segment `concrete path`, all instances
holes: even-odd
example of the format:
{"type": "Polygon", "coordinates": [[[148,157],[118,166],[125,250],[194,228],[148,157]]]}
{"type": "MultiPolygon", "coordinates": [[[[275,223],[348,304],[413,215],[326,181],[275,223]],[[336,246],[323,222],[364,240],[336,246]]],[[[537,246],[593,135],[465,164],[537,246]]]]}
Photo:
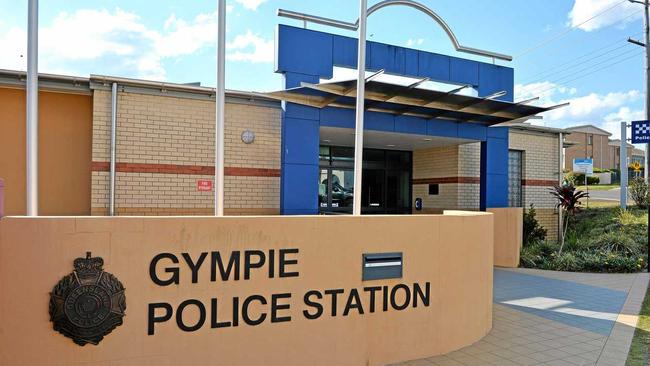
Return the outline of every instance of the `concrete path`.
{"type": "Polygon", "coordinates": [[[494,308],[493,329],[485,338],[472,345],[446,355],[400,363],[405,366],[442,365],[599,365],[605,366],[624,365],[650,276],[646,273],[632,274],[591,274],[519,269],[496,269],[494,275],[494,308]]]}

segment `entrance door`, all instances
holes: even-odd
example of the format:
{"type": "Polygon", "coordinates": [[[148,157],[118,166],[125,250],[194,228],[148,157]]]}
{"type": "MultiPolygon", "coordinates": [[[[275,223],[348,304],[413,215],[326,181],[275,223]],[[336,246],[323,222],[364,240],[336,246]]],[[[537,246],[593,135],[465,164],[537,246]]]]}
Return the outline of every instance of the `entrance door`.
{"type": "MultiPolygon", "coordinates": [[[[362,193],[361,200],[363,214],[407,214],[411,212],[411,152],[364,149],[364,160],[362,176],[362,193]]],[[[353,148],[321,146],[320,151],[319,198],[319,212],[324,213],[352,213],[354,192],[353,148]]]]}

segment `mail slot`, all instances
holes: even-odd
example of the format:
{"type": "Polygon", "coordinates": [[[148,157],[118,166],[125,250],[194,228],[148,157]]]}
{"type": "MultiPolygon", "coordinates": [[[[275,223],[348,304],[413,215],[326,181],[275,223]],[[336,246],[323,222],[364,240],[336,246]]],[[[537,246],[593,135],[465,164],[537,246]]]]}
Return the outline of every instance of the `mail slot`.
{"type": "Polygon", "coordinates": [[[403,261],[401,252],[396,252],[394,253],[369,253],[363,254],[362,270],[362,280],[375,280],[379,279],[402,278],[402,273],[403,261]]]}

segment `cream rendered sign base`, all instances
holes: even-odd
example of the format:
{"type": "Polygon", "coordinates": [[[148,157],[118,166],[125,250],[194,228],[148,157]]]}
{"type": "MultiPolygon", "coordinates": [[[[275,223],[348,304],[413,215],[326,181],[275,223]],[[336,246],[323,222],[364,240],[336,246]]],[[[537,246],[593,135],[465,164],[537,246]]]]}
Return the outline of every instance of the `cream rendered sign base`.
{"type": "Polygon", "coordinates": [[[450,212],[446,215],[372,216],[172,217],[7,217],[0,219],[0,364],[7,365],[171,365],[184,364],[207,365],[381,365],[450,352],[477,341],[490,331],[492,324],[493,215],[489,213],[450,212]],[[122,324],[96,344],[81,347],[52,329],[47,307],[53,285],[70,272],[72,261],[88,252],[103,259],[103,269],[115,275],[125,287],[127,305],[122,324]],[[395,253],[403,253],[403,278],[362,281],[362,253],[395,253]]]}

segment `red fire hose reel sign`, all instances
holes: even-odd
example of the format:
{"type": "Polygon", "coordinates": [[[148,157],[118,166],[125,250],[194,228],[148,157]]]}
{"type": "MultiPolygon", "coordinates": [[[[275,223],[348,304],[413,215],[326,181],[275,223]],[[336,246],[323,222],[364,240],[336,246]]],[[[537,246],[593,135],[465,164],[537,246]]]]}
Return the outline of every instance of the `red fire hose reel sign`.
{"type": "Polygon", "coordinates": [[[212,191],[213,185],[213,184],[212,180],[198,180],[197,183],[197,191],[201,191],[199,192],[206,191],[212,191]]]}

